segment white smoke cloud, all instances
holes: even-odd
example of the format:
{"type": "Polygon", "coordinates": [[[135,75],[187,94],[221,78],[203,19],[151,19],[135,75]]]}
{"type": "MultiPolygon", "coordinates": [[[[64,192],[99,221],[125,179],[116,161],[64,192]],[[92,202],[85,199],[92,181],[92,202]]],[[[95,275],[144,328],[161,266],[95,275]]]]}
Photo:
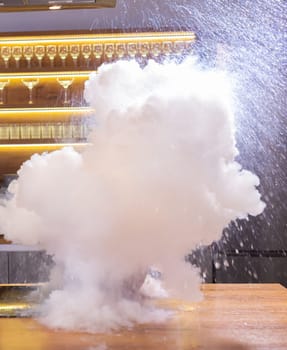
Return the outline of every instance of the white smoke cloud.
{"type": "Polygon", "coordinates": [[[90,144],[81,155],[71,148],[35,156],[21,166],[18,179],[8,187],[12,197],[0,207],[0,229],[14,242],[40,245],[53,255],[63,277],[60,289],[52,291],[42,309],[44,322],[52,327],[101,331],[131,325],[135,322],[161,321],[167,314],[130,296],[140,287],[149,266],[157,265],[163,273],[165,287],[172,296],[197,299],[199,295],[199,275],[184,260],[184,256],[199,243],[208,244],[220,238],[223,229],[233,220],[261,213],[264,207],[257,189],[259,178],[242,168],[235,160],[237,153],[229,87],[224,73],[200,71],[191,59],[179,65],[172,63],[161,65],[151,62],[142,70],[136,62],[120,62],[100,67],[98,73],[92,74],[85,88],[85,99],[95,108],[97,125],[90,136],[90,144]]]}

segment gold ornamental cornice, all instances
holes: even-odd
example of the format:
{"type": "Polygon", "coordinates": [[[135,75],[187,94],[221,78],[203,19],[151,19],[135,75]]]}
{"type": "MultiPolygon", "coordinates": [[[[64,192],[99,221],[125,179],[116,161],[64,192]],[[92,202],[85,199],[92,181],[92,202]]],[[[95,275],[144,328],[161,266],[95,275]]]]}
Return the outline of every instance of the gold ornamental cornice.
{"type": "Polygon", "coordinates": [[[8,69],[31,68],[31,61],[34,61],[34,67],[42,68],[42,64],[45,60],[50,62],[50,67],[53,68],[57,59],[63,63],[58,65],[64,67],[67,65],[76,68],[87,67],[92,60],[94,68],[104,62],[108,62],[119,59],[132,58],[156,58],[182,54],[190,49],[190,45],[195,41],[196,37],[193,32],[138,32],[136,33],[108,33],[94,34],[90,33],[82,34],[50,34],[32,35],[0,36],[0,58],[4,63],[4,68],[8,69]]]}

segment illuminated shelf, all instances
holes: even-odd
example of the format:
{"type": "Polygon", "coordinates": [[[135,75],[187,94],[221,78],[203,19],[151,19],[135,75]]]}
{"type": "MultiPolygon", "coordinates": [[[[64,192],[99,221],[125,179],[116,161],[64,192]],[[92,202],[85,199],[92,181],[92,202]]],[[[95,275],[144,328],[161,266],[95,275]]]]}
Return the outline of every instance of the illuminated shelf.
{"type": "Polygon", "coordinates": [[[133,41],[137,42],[148,41],[154,42],[171,41],[193,41],[197,38],[194,32],[178,31],[169,32],[142,32],[134,33],[92,34],[74,34],[46,35],[44,34],[40,35],[18,36],[12,36],[2,37],[0,40],[0,45],[6,44],[10,46],[23,44],[24,45],[32,43],[35,44],[61,44],[78,42],[80,43],[82,42],[87,43],[96,41],[106,43],[111,42],[115,43],[120,42],[129,42],[133,41]]]}
{"type": "Polygon", "coordinates": [[[85,102],[83,97],[84,85],[91,73],[96,71],[101,64],[112,62],[122,59],[136,59],[143,67],[150,58],[159,62],[167,58],[180,57],[191,52],[196,38],[194,32],[158,32],[95,34],[90,32],[81,34],[51,33],[40,33],[36,35],[22,35],[21,33],[13,35],[2,35],[0,39],[0,177],[6,174],[16,173],[24,161],[30,158],[32,154],[52,151],[67,146],[72,146],[81,151],[88,145],[86,141],[89,130],[89,119],[95,113],[92,109],[85,107],[85,102]]]}
{"type": "Polygon", "coordinates": [[[30,123],[47,121],[48,122],[67,122],[72,119],[76,118],[80,119],[92,116],[94,114],[94,110],[92,108],[84,107],[65,107],[59,108],[53,107],[55,108],[0,108],[0,128],[2,123],[30,123]]]}
{"type": "Polygon", "coordinates": [[[19,80],[24,79],[31,79],[35,78],[44,79],[48,79],[67,78],[65,77],[72,78],[77,78],[88,79],[90,74],[94,71],[83,71],[79,72],[71,71],[60,71],[56,72],[40,72],[18,73],[1,73],[0,71],[0,80],[3,79],[15,79],[19,80]]]}
{"type": "Polygon", "coordinates": [[[12,152],[15,150],[22,151],[26,151],[37,150],[42,152],[56,150],[56,149],[60,149],[64,147],[73,147],[78,150],[84,149],[87,145],[91,145],[90,144],[86,142],[82,142],[80,143],[48,143],[28,144],[1,144],[0,147],[0,153],[5,152],[12,152]]]}
{"type": "Polygon", "coordinates": [[[37,153],[40,154],[45,152],[49,152],[61,149],[64,147],[70,146],[74,148],[80,152],[84,150],[89,144],[85,142],[79,143],[55,143],[23,144],[6,144],[0,145],[0,160],[1,158],[0,167],[0,177],[6,174],[14,174],[18,171],[21,166],[23,162],[30,158],[33,154],[37,153]]]}
{"type": "Polygon", "coordinates": [[[0,124],[0,143],[31,143],[35,143],[35,140],[46,140],[50,142],[54,142],[57,140],[61,140],[61,143],[66,140],[82,141],[87,139],[89,132],[88,126],[84,123],[81,123],[72,121],[70,122],[47,122],[43,123],[39,122],[35,123],[14,123],[0,124]]]}
{"type": "Polygon", "coordinates": [[[89,78],[91,71],[83,71],[79,72],[71,71],[66,71],[64,72],[58,71],[56,72],[43,72],[9,73],[0,73],[0,105],[3,109],[8,106],[12,107],[23,106],[28,107],[32,105],[45,107],[50,105],[55,106],[69,106],[73,100],[82,100],[84,84],[89,78]],[[28,84],[32,84],[30,88],[28,84]]]}
{"type": "Polygon", "coordinates": [[[125,58],[141,58],[141,59],[165,57],[182,54],[186,51],[191,49],[191,44],[195,43],[196,37],[193,32],[149,32],[147,33],[133,33],[93,34],[89,33],[83,34],[60,34],[46,35],[48,34],[25,36],[9,36],[0,38],[0,58],[2,58],[4,64],[2,69],[30,70],[38,67],[41,70],[52,70],[58,68],[63,70],[84,68],[90,66],[95,70],[99,65],[103,63],[125,58]]]}

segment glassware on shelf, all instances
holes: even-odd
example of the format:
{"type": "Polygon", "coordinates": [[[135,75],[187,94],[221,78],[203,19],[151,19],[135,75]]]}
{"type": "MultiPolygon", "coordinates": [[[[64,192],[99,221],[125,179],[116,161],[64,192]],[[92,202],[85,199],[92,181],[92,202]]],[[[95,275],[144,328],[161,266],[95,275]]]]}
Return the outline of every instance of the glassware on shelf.
{"type": "Polygon", "coordinates": [[[27,67],[30,68],[31,68],[31,60],[33,56],[33,48],[30,46],[24,46],[23,49],[23,55],[25,58],[27,62],[27,67]]]}
{"type": "Polygon", "coordinates": [[[65,123],[62,126],[62,135],[63,139],[67,139],[69,140],[73,138],[73,128],[71,124],[65,123]]]}
{"type": "Polygon", "coordinates": [[[10,127],[10,139],[20,139],[20,129],[19,124],[10,124],[9,129],[10,127]]]}
{"type": "Polygon", "coordinates": [[[48,56],[50,60],[51,66],[52,68],[54,65],[54,60],[57,54],[57,49],[56,45],[48,45],[46,49],[47,56],[48,56]]]}
{"type": "Polygon", "coordinates": [[[173,44],[173,48],[175,53],[177,54],[181,54],[184,53],[185,47],[185,42],[181,41],[175,41],[173,44]]]}
{"type": "Polygon", "coordinates": [[[122,59],[125,55],[126,53],[126,49],[125,45],[120,43],[121,44],[116,44],[116,56],[120,59],[122,59]]]}
{"type": "Polygon", "coordinates": [[[67,45],[60,45],[58,48],[58,53],[62,61],[62,64],[65,68],[66,63],[66,59],[69,53],[69,49],[67,45]]]}
{"type": "Polygon", "coordinates": [[[11,54],[11,47],[7,46],[2,46],[1,49],[1,55],[4,61],[5,67],[6,68],[10,67],[9,66],[9,61],[11,54]]]}
{"type": "Polygon", "coordinates": [[[83,55],[86,62],[87,67],[89,64],[89,59],[91,55],[92,51],[92,48],[90,44],[84,44],[86,45],[81,45],[81,50],[83,55]]]}
{"type": "Polygon", "coordinates": [[[52,128],[52,137],[55,139],[62,139],[63,137],[62,127],[62,123],[56,123],[58,124],[54,124],[52,128]]]}
{"type": "Polygon", "coordinates": [[[39,138],[44,139],[50,139],[51,137],[51,128],[49,123],[45,123],[47,124],[42,124],[40,125],[41,131],[41,135],[40,135],[41,137],[39,138]]]}
{"type": "Polygon", "coordinates": [[[103,52],[103,44],[94,44],[93,49],[93,53],[96,59],[99,60],[102,58],[103,52]]]}
{"type": "Polygon", "coordinates": [[[22,55],[22,47],[20,46],[15,46],[13,47],[12,48],[12,56],[15,60],[16,64],[16,68],[19,68],[19,62],[22,55]]]}
{"type": "Polygon", "coordinates": [[[33,78],[35,79],[22,79],[22,83],[29,89],[29,102],[27,103],[32,104],[33,104],[33,90],[35,86],[39,83],[39,79],[33,78]]]}
{"type": "Polygon", "coordinates": [[[135,58],[137,51],[137,44],[135,43],[128,43],[127,46],[128,55],[132,58],[135,58]]]}
{"type": "Polygon", "coordinates": [[[108,59],[108,60],[112,60],[114,53],[114,44],[106,44],[105,47],[105,54],[108,59]]]}
{"type": "Polygon", "coordinates": [[[30,135],[31,139],[41,139],[41,125],[40,123],[36,123],[34,124],[30,124],[30,135]]]}
{"type": "Polygon", "coordinates": [[[10,80],[8,79],[4,79],[6,80],[0,80],[0,105],[4,104],[5,103],[4,96],[4,91],[5,87],[9,84],[10,80]]]}
{"type": "Polygon", "coordinates": [[[45,55],[45,46],[41,45],[37,45],[34,50],[35,55],[37,58],[39,65],[39,67],[42,67],[42,60],[45,55]]]}
{"type": "Polygon", "coordinates": [[[74,140],[82,140],[87,138],[87,135],[85,125],[82,123],[74,123],[72,126],[72,136],[74,140]]]}
{"type": "Polygon", "coordinates": [[[26,139],[26,140],[30,139],[30,125],[28,124],[21,124],[20,127],[20,139],[26,139]]]}
{"type": "Polygon", "coordinates": [[[70,46],[70,54],[73,60],[75,66],[77,66],[77,61],[80,54],[80,45],[75,44],[70,46]]]}
{"type": "Polygon", "coordinates": [[[152,43],[151,46],[151,52],[152,56],[157,57],[160,55],[161,51],[161,44],[159,43],[152,43]]]}
{"type": "Polygon", "coordinates": [[[139,52],[141,56],[141,57],[146,58],[149,52],[149,43],[145,42],[141,43],[139,45],[139,52]]]}
{"type": "Polygon", "coordinates": [[[0,140],[9,140],[10,138],[10,133],[9,124],[0,124],[0,140]]]}
{"type": "Polygon", "coordinates": [[[172,42],[163,42],[162,47],[163,54],[167,56],[171,54],[172,54],[172,42]]]}
{"type": "Polygon", "coordinates": [[[72,84],[74,80],[74,78],[71,78],[66,77],[62,78],[57,78],[58,83],[63,87],[64,91],[64,102],[63,102],[65,106],[69,104],[70,101],[68,99],[68,89],[72,84]]]}

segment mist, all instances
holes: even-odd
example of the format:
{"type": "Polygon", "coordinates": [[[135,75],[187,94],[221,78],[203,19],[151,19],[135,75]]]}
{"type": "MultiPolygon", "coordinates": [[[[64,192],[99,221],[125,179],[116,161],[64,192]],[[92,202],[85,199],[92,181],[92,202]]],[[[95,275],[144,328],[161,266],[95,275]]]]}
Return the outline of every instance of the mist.
{"type": "Polygon", "coordinates": [[[15,243],[37,245],[53,256],[56,266],[51,276],[51,292],[41,308],[40,320],[50,327],[97,332],[131,326],[135,323],[161,322],[170,314],[158,309],[141,296],[139,289],[149,268],[154,266],[161,271],[163,287],[169,296],[191,300],[201,299],[199,272],[184,260],[185,255],[199,244],[208,244],[220,238],[225,227],[238,218],[244,219],[260,214],[265,206],[257,189],[260,182],[256,175],[244,169],[237,161],[239,153],[236,145],[232,87],[226,73],[212,69],[202,69],[193,57],[179,64],[171,62],[160,64],[151,61],[143,69],[134,61],[122,61],[103,65],[90,78],[85,87],[85,99],[95,111],[95,120],[86,149],[81,153],[69,148],[33,156],[21,166],[18,172],[18,179],[12,182],[0,208],[0,230],[15,243]]]}

